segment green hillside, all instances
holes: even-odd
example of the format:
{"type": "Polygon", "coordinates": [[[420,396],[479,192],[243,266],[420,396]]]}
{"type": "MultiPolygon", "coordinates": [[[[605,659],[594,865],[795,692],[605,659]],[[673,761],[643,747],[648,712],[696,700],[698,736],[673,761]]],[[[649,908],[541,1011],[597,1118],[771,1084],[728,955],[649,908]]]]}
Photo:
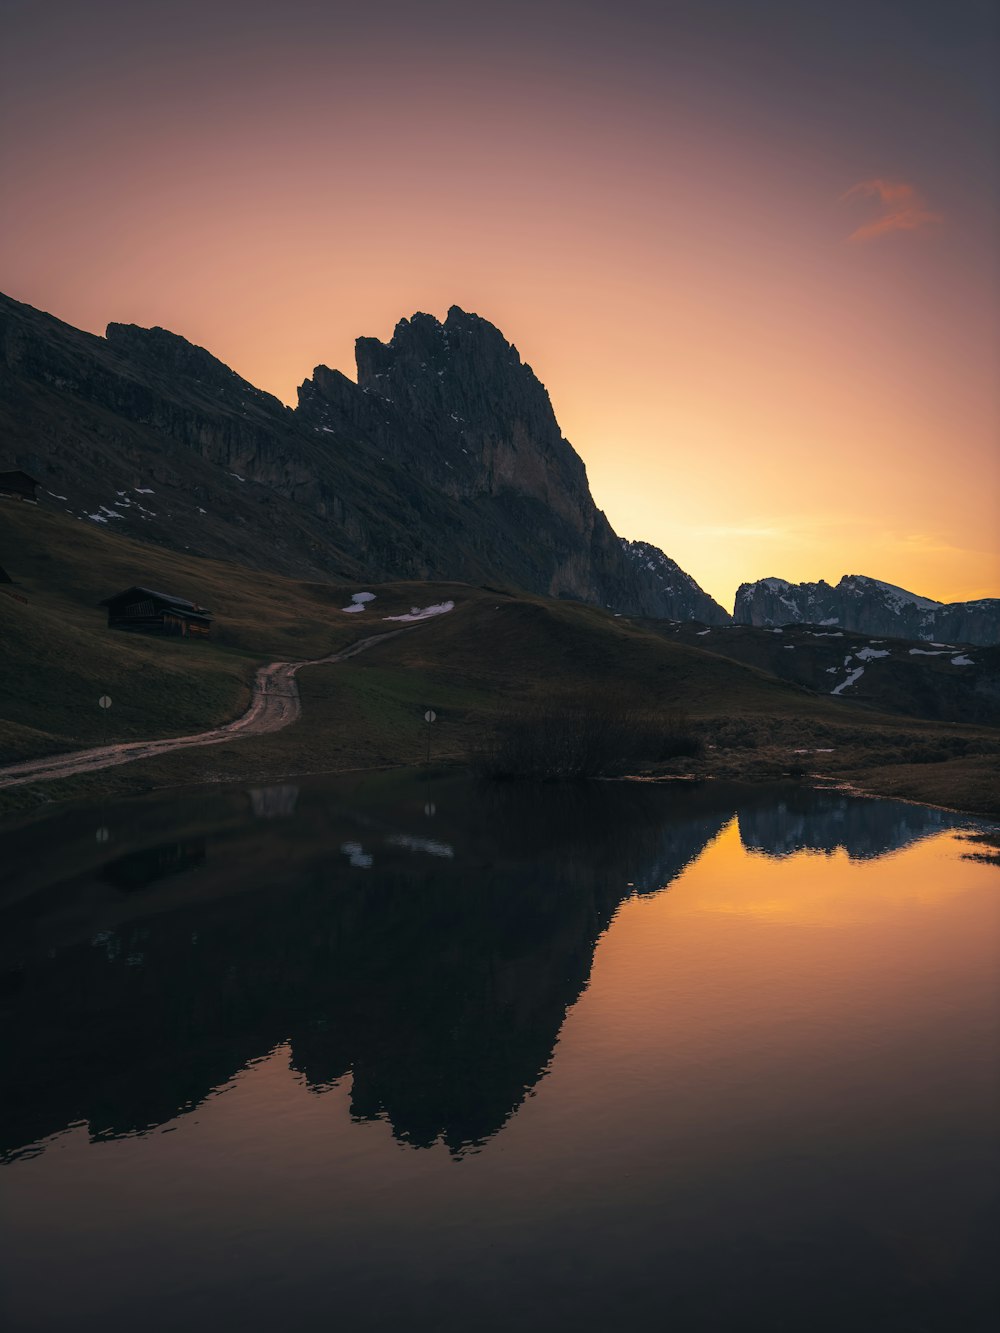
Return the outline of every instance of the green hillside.
{"type": "MultiPolygon", "coordinates": [[[[275,659],[299,660],[324,656],[383,626],[339,611],[359,587],[303,582],[133,541],[65,516],[10,502],[0,506],[0,561],[14,582],[0,586],[0,671],[4,686],[0,717],[0,763],[102,741],[106,724],[109,740],[180,735],[234,718],[245,709],[256,665],[275,659]],[[187,597],[209,607],[216,619],[209,642],[143,636],[108,630],[100,600],[135,583],[187,597]],[[96,702],[105,692],[115,703],[106,720],[96,702]]],[[[380,590],[382,614],[408,610],[413,596],[425,598],[426,588],[400,584],[380,590]]]]}
{"type": "MultiPolygon", "coordinates": [[[[450,598],[456,609],[343,665],[307,667],[299,676],[304,717],[285,731],[130,764],[65,783],[44,783],[44,797],[213,780],[256,780],[295,774],[420,763],[426,756],[428,705],[439,713],[431,736],[433,761],[463,763],[501,719],[556,709],[625,708],[672,726],[680,714],[700,741],[702,755],[659,767],[691,776],[767,777],[816,771],[895,786],[897,794],[920,796],[921,772],[935,766],[932,800],[989,809],[987,772],[1000,740],[996,731],[889,717],[808,690],[722,656],[676,642],[596,608],[469,585],[410,583],[369,586],[377,600],[358,616],[341,610],[364,585],[333,585],[300,581],[139,543],[80,521],[13,503],[0,508],[0,560],[14,581],[0,589],[0,763],[102,742],[104,721],[96,701],[106,691],[116,701],[107,719],[109,740],[181,735],[227,721],[244,710],[255,668],[266,661],[315,659],[388,627],[381,618],[450,598]],[[136,582],[200,601],[217,616],[210,642],[161,639],[108,630],[99,600],[136,582]]],[[[39,799],[41,786],[6,792],[5,806],[39,799]]]]}

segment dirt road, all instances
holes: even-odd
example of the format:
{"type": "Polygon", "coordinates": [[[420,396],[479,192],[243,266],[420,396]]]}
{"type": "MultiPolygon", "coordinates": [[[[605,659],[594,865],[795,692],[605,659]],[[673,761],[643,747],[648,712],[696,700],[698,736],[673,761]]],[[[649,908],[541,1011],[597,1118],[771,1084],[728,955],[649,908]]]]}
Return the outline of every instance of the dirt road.
{"type": "Polygon", "coordinates": [[[366,638],[335,654],[311,661],[271,663],[257,670],[250,706],[242,716],[223,726],[194,735],[156,740],[126,742],[29,760],[0,769],[0,789],[72,776],[160,755],[181,749],[219,744],[235,739],[279,731],[297,720],[302,711],[295,675],[304,667],[335,663],[350,658],[382,642],[417,629],[417,624],[402,628],[366,638]]]}

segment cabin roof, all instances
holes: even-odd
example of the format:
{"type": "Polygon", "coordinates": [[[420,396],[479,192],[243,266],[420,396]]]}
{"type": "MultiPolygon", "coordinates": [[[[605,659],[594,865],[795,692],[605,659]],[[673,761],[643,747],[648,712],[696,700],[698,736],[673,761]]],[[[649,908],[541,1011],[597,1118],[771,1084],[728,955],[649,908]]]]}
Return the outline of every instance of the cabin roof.
{"type": "Polygon", "coordinates": [[[18,479],[28,482],[35,486],[40,485],[39,481],[22,470],[5,470],[0,472],[0,484],[18,479]]]}
{"type": "Polygon", "coordinates": [[[139,585],[133,585],[122,592],[102,600],[99,605],[105,608],[134,594],[150,598],[163,603],[175,610],[191,614],[203,619],[210,619],[211,614],[188,599],[158,591],[139,585]]]}

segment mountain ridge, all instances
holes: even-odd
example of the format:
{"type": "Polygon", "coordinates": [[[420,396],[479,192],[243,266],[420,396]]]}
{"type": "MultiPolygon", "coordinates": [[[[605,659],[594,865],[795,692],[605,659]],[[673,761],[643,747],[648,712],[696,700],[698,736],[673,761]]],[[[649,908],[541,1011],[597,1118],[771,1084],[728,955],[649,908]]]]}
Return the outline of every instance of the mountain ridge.
{"type": "Polygon", "coordinates": [[[736,594],[733,623],[761,627],[798,623],[838,627],[855,632],[926,641],[945,641],[959,644],[990,645],[1000,642],[1000,599],[987,598],[944,604],[867,575],[845,574],[835,586],[824,582],[793,584],[776,576],[741,585],[736,594]]]}
{"type": "Polygon", "coordinates": [[[0,414],[11,464],[37,474],[47,494],[73,514],[168,546],[292,574],[330,577],[501,580],[533,592],[603,605],[624,613],[729,622],[730,617],[688,576],[669,587],[620,540],[591,496],[585,465],[560,431],[545,388],[501,332],[486,320],[453,306],[443,324],[423,313],[400,321],[388,343],[367,337],[357,340],[358,383],[323,365],[304,380],[294,409],[249,383],[204,349],[165,329],[111,323],[103,340],[4,296],[0,300],[0,414]]]}
{"type": "Polygon", "coordinates": [[[593,499],[583,461],[563,435],[544,385],[498,328],[455,304],[442,322],[423,311],[398,321],[388,341],[362,336],[356,342],[357,380],[322,364],[301,382],[295,408],[253,385],[209,352],[167,329],[111,322],[103,339],[9,297],[0,296],[0,466],[22,467],[40,478],[48,505],[154,543],[286,574],[331,579],[450,579],[473,583],[498,582],[548,596],[578,600],[640,617],[718,625],[834,624],[857,632],[980,645],[1000,642],[1000,598],[941,604],[867,575],[845,575],[836,586],[768,578],[740,585],[732,618],[668,555],[649,543],[619,537],[593,499]]]}

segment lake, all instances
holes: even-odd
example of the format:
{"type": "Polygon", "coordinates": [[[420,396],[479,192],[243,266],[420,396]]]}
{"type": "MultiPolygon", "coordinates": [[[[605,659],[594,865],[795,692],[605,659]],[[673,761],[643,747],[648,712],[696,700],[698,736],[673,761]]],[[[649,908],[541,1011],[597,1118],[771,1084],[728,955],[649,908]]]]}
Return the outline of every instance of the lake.
{"type": "Polygon", "coordinates": [[[972,836],[987,825],[930,808],[808,789],[602,783],[569,789],[388,776],[169,793],[9,820],[3,829],[0,1018],[6,1093],[0,1123],[0,1320],[8,1330],[501,1330],[727,1330],[973,1333],[996,1326],[1000,1212],[1000,872],[972,836]]]}

